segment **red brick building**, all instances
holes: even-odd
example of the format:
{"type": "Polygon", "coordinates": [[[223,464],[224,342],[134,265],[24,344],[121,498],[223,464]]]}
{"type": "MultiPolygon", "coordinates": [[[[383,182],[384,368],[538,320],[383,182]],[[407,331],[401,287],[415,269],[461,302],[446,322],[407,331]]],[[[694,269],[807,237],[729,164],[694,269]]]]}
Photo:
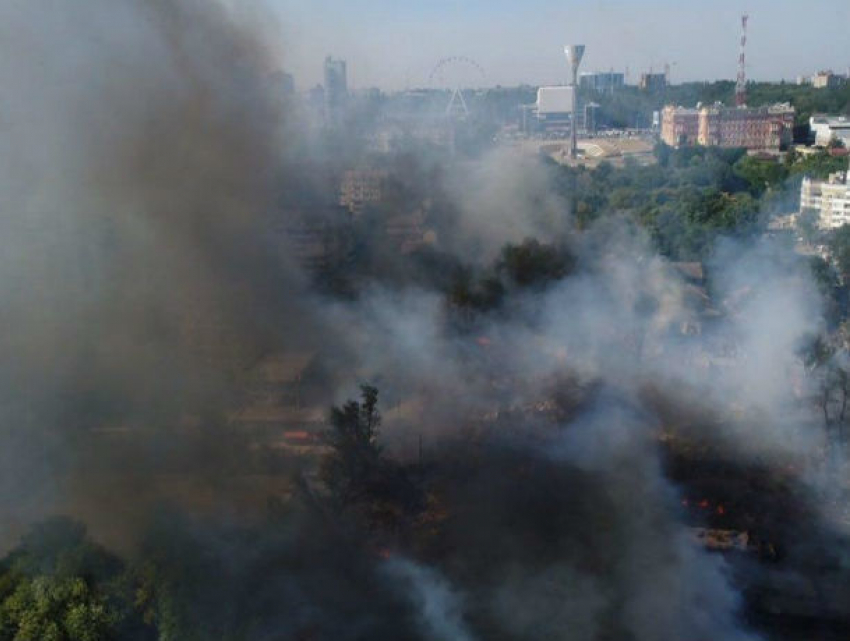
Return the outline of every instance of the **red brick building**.
{"type": "Polygon", "coordinates": [[[662,110],[661,135],[662,141],[669,146],[676,147],[696,144],[699,132],[699,110],[668,106],[662,110]]]}
{"type": "Polygon", "coordinates": [[[663,109],[661,137],[666,144],[676,147],[694,144],[729,148],[740,147],[755,151],[777,151],[791,143],[795,112],[791,104],[783,103],[755,108],[731,108],[718,104],[710,106],[700,106],[696,109],[668,106],[663,109]]]}

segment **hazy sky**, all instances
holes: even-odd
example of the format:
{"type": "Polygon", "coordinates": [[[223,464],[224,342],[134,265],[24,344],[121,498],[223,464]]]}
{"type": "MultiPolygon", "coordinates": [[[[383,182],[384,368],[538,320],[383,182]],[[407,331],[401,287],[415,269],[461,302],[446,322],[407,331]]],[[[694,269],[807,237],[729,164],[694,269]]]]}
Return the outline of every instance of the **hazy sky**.
{"type": "MultiPolygon", "coordinates": [[[[284,36],[284,67],[294,73],[299,90],[321,81],[322,62],[327,53],[348,60],[349,83],[356,88],[375,86],[390,89],[428,85],[429,72],[442,57],[467,55],[486,69],[486,79],[476,84],[501,85],[554,83],[566,80],[567,69],[561,50],[568,41],[588,45],[582,70],[629,69],[631,82],[651,67],[660,72],[669,62],[673,81],[736,77],[741,12],[749,12],[748,77],[755,79],[793,79],[825,67],[846,72],[850,62],[850,0],[642,0],[419,0],[268,0],[279,14],[284,36]]],[[[458,69],[456,75],[473,83],[475,74],[458,69]]]]}

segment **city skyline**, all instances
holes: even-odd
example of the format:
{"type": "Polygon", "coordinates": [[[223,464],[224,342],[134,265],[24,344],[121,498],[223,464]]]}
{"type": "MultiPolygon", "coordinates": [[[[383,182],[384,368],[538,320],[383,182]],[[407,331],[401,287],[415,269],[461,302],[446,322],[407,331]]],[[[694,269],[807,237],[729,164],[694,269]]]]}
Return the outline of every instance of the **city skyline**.
{"type": "Polygon", "coordinates": [[[747,76],[753,80],[790,80],[828,68],[844,74],[850,66],[850,40],[846,36],[846,25],[850,23],[850,4],[834,0],[814,0],[805,6],[810,20],[794,20],[800,9],[786,0],[756,0],[745,3],[723,0],[713,3],[711,12],[698,12],[695,5],[682,6],[669,0],[568,2],[531,0],[520,6],[503,0],[462,2],[443,0],[427,3],[391,3],[386,0],[318,0],[270,0],[282,31],[281,66],[295,74],[300,91],[322,82],[322,62],[327,54],[349,62],[349,86],[354,89],[374,86],[390,90],[428,86],[430,72],[441,58],[459,55],[473,58],[487,71],[481,86],[560,83],[568,80],[569,71],[562,54],[563,45],[574,41],[588,45],[584,71],[629,71],[629,83],[636,83],[641,72],[662,71],[669,64],[673,82],[735,78],[741,13],[750,13],[747,76]]]}

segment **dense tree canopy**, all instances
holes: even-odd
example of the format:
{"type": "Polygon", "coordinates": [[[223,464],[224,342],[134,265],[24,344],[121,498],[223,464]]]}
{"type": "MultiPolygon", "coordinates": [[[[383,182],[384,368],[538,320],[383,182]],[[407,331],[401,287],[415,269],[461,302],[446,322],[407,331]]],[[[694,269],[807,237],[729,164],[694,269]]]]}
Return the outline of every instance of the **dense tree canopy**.
{"type": "MultiPolygon", "coordinates": [[[[727,105],[734,105],[735,82],[729,79],[712,82],[693,82],[676,84],[646,92],[634,86],[621,87],[613,93],[597,93],[582,89],[583,96],[601,105],[600,122],[613,127],[648,127],[651,122],[652,113],[669,104],[693,107],[698,103],[709,104],[721,102],[727,105]]],[[[806,126],[813,113],[850,113],[850,82],[836,88],[815,88],[810,85],[799,85],[782,82],[778,83],[749,82],[747,89],[747,104],[754,107],[781,102],[789,102],[796,108],[796,124],[806,126]]]]}
{"type": "Polygon", "coordinates": [[[0,564],[0,639],[11,641],[104,641],[117,638],[149,639],[151,632],[132,611],[131,591],[125,580],[123,563],[89,539],[83,525],[66,518],[54,518],[36,526],[0,564]]]}

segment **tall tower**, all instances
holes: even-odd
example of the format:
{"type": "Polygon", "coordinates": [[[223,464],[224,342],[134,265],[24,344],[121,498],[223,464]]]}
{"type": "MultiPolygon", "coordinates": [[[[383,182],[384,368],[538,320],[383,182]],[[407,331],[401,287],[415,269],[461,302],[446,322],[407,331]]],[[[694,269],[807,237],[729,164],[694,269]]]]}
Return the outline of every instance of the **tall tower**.
{"type": "Polygon", "coordinates": [[[340,125],[348,94],[347,85],[347,69],[345,60],[338,60],[328,56],[324,63],[324,92],[326,125],[340,125]]]}
{"type": "Polygon", "coordinates": [[[746,82],[745,59],[745,52],[747,37],[747,32],[748,14],[742,14],[741,21],[742,30],[741,34],[739,58],[737,79],[736,83],[735,100],[737,108],[746,106],[746,82]]]}
{"type": "Polygon", "coordinates": [[[567,60],[571,66],[572,74],[571,85],[572,89],[571,122],[571,133],[570,156],[573,160],[577,158],[577,120],[576,116],[577,110],[577,89],[578,71],[585,49],[585,45],[567,45],[564,50],[567,60]]]}

